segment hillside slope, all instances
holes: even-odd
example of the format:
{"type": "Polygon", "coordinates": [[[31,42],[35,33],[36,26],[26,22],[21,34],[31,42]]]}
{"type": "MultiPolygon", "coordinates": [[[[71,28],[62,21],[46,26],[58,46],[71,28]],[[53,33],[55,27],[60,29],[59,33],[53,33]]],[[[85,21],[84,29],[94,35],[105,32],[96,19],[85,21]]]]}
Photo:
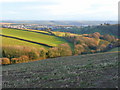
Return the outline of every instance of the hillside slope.
{"type": "Polygon", "coordinates": [[[2,35],[5,35],[19,38],[27,40],[36,41],[34,42],[42,43],[52,46],[57,46],[58,44],[62,44],[67,42],[67,41],[61,38],[60,38],[53,36],[40,33],[38,33],[26,31],[14,29],[10,29],[4,28],[2,30],[2,35]]]}
{"type": "Polygon", "coordinates": [[[104,25],[102,26],[98,26],[88,27],[81,29],[81,34],[88,34],[96,32],[98,32],[103,35],[108,34],[113,35],[117,37],[119,37],[118,29],[118,25],[104,25]]]}
{"type": "Polygon", "coordinates": [[[120,37],[120,34],[118,32],[118,25],[104,25],[100,26],[93,26],[83,27],[81,28],[75,27],[68,29],[56,29],[52,31],[56,31],[67,32],[78,34],[89,34],[93,33],[98,32],[102,35],[108,34],[113,35],[115,36],[120,38],[119,35],[120,37]]]}
{"type": "Polygon", "coordinates": [[[2,78],[3,80],[2,85],[3,83],[3,88],[38,88],[36,87],[43,88],[63,88],[67,87],[78,88],[98,87],[96,88],[117,88],[118,86],[118,75],[117,77],[118,71],[118,53],[116,52],[112,52],[114,53],[106,53],[90,54],[86,55],[74,56],[65,57],[55,58],[38,61],[33,62],[25,63],[10,65],[3,66],[3,73],[2,71],[3,76],[2,78]]]}

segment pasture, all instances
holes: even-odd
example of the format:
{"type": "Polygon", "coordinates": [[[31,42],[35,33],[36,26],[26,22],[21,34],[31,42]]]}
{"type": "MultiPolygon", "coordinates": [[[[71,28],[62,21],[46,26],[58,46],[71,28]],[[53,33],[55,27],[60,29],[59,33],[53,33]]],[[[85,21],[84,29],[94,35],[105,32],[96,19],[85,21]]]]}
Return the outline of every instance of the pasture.
{"type": "Polygon", "coordinates": [[[67,43],[67,41],[65,39],[57,37],[50,35],[43,34],[39,33],[32,32],[19,30],[15,29],[10,29],[4,28],[3,27],[2,32],[1,34],[9,36],[17,37],[22,39],[29,40],[42,43],[52,46],[56,46],[60,44],[67,43]]]}

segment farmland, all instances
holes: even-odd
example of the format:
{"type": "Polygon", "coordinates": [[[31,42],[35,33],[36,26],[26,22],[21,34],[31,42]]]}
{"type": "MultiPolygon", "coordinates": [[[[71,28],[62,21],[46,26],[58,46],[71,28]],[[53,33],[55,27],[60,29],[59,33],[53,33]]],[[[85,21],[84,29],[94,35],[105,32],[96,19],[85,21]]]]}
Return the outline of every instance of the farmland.
{"type": "Polygon", "coordinates": [[[1,31],[0,36],[2,39],[2,55],[1,57],[9,59],[8,62],[6,60],[2,60],[2,64],[14,64],[20,62],[18,63],[28,62],[32,60],[32,61],[36,60],[40,60],[46,58],[48,58],[47,54],[48,54],[50,58],[51,55],[49,51],[48,53],[48,51],[50,48],[58,46],[62,44],[64,45],[68,44],[68,46],[73,47],[73,44],[69,42],[63,38],[58,37],[54,35],[50,35],[52,34],[46,31],[27,30],[25,29],[26,30],[20,29],[14,29],[2,28],[2,33],[1,31]]]}
{"type": "Polygon", "coordinates": [[[94,87],[98,88],[102,87],[107,88],[116,88],[118,87],[117,82],[118,84],[118,53],[115,49],[120,46],[119,43],[119,39],[115,38],[113,37],[115,36],[107,35],[101,35],[101,34],[97,32],[90,34],[82,34],[84,35],[70,33],[47,31],[49,30],[44,31],[23,29],[17,29],[3,28],[1,33],[0,34],[2,38],[2,66],[3,64],[2,72],[3,76],[2,77],[2,82],[3,88],[94,88],[94,87]],[[101,53],[99,53],[104,51],[105,50],[110,52],[101,53]]]}
{"type": "Polygon", "coordinates": [[[40,45],[28,42],[26,42],[24,41],[11,38],[5,37],[0,36],[1,39],[2,37],[2,44],[5,46],[11,46],[16,47],[14,46],[19,46],[32,47],[39,49],[42,48],[47,48],[47,47],[40,45]]]}
{"type": "Polygon", "coordinates": [[[38,61],[26,63],[16,64],[11,65],[3,66],[2,76],[3,82],[2,81],[3,88],[67,88],[92,88],[117,88],[118,86],[118,53],[116,52],[112,52],[110,53],[101,53],[84,55],[74,56],[62,57],[49,59],[38,61]]]}
{"type": "Polygon", "coordinates": [[[54,32],[47,29],[45,31],[28,29],[19,29],[3,28],[1,33],[0,34],[2,37],[2,44],[3,42],[2,49],[3,47],[2,53],[3,57],[2,58],[2,64],[12,64],[28,62],[32,60],[39,60],[47,58],[53,58],[57,57],[68,56],[84,54],[100,52],[109,49],[110,44],[112,44],[112,47],[118,47],[119,45],[118,43],[117,45],[118,39],[113,36],[109,35],[101,35],[100,33],[96,32],[92,34],[84,34],[82,35],[70,33],[60,32],[54,32]]]}
{"type": "Polygon", "coordinates": [[[14,29],[2,29],[2,34],[4,35],[16,37],[27,40],[29,40],[33,41],[33,40],[37,42],[43,43],[51,46],[56,46],[60,44],[66,43],[67,41],[61,38],[60,38],[53,36],[39,33],[32,32],[20,30],[14,29]]]}

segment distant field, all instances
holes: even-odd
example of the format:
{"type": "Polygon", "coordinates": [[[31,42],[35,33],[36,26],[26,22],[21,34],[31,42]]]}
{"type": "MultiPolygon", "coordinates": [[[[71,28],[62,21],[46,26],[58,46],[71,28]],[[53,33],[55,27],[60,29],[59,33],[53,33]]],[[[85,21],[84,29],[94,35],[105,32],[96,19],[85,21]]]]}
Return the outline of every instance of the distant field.
{"type": "Polygon", "coordinates": [[[116,52],[112,52],[110,53],[101,53],[84,55],[74,56],[65,57],[55,58],[38,61],[26,63],[16,64],[3,66],[2,69],[2,84],[3,88],[67,88],[102,88],[117,88],[118,86],[118,53],[116,52]]]}
{"type": "MultiPolygon", "coordinates": [[[[53,33],[57,36],[63,37],[63,35],[64,37],[66,33],[64,33],[66,32],[62,32],[56,31],[58,32],[53,31],[55,32],[51,32],[53,33]]],[[[83,35],[71,33],[67,33],[68,34],[72,36],[81,36],[83,35]]]]}
{"type": "Polygon", "coordinates": [[[40,30],[35,30],[29,29],[25,29],[25,31],[30,31],[40,33],[47,34],[51,34],[49,32],[40,30]]]}
{"type": "Polygon", "coordinates": [[[16,24],[14,23],[0,23],[0,25],[7,24],[16,24]]]}
{"type": "Polygon", "coordinates": [[[67,41],[61,38],[49,35],[38,33],[26,31],[19,30],[13,29],[9,29],[3,28],[2,30],[2,34],[5,35],[12,36],[27,40],[31,40],[37,42],[43,43],[51,46],[56,46],[60,44],[67,43],[67,41]]]}

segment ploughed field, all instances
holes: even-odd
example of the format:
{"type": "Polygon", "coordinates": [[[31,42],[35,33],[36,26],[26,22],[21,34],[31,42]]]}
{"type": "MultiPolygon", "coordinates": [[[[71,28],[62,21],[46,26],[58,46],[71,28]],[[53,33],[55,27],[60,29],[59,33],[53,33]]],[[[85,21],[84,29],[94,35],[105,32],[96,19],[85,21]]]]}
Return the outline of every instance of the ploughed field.
{"type": "Polygon", "coordinates": [[[43,60],[33,62],[16,64],[2,66],[2,73],[3,74],[2,79],[3,88],[63,88],[67,87],[76,88],[89,88],[93,87],[106,88],[117,88],[118,86],[118,53],[116,52],[109,52],[105,53],[89,54],[85,55],[73,56],[64,57],[54,58],[43,60]]]}

